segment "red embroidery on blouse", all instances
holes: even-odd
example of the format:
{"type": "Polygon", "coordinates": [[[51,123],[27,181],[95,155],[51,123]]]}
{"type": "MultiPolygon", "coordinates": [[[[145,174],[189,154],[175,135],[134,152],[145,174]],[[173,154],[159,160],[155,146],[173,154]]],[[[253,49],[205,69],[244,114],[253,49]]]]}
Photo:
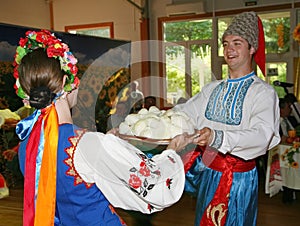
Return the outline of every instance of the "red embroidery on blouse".
{"type": "Polygon", "coordinates": [[[81,129],[79,130],[75,130],[75,136],[71,137],[68,139],[71,144],[71,146],[65,149],[65,151],[68,156],[64,161],[65,164],[69,166],[69,168],[66,172],[67,175],[74,177],[74,184],[75,186],[83,183],[86,187],[86,188],[90,188],[93,184],[94,183],[87,183],[81,178],[79,174],[76,170],[74,164],[74,152],[80,139],[86,131],[86,130],[81,129]]]}
{"type": "Polygon", "coordinates": [[[170,178],[167,178],[166,182],[166,186],[170,189],[171,189],[172,180],[174,179],[170,178]]]}

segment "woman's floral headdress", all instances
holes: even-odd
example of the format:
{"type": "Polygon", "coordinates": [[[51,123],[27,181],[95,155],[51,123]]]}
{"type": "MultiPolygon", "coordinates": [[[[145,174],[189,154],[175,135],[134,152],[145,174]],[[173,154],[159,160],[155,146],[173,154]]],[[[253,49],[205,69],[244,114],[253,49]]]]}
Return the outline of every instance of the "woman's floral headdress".
{"type": "Polygon", "coordinates": [[[26,38],[21,38],[19,42],[19,46],[17,47],[15,56],[14,65],[14,76],[16,80],[15,88],[17,95],[24,99],[28,98],[28,97],[23,90],[20,85],[19,80],[19,74],[18,67],[21,62],[22,58],[27,54],[38,48],[44,48],[46,51],[49,58],[52,57],[60,60],[61,69],[66,73],[67,77],[66,82],[64,87],[64,91],[68,92],[75,88],[77,88],[79,84],[79,80],[77,76],[78,67],[76,66],[77,60],[74,56],[69,50],[68,45],[64,43],[53,34],[52,34],[47,30],[43,30],[39,31],[26,31],[26,38]]]}

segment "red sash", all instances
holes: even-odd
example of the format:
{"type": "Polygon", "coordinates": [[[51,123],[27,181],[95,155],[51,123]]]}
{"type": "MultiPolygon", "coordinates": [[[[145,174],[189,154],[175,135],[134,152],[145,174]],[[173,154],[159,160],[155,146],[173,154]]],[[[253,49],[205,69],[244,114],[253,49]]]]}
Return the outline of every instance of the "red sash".
{"type": "Polygon", "coordinates": [[[228,211],[228,204],[233,178],[233,172],[246,172],[252,170],[256,165],[255,160],[246,161],[244,160],[229,154],[223,154],[208,147],[203,151],[202,160],[205,165],[210,168],[214,170],[222,172],[222,175],[219,183],[217,189],[213,198],[207,207],[201,219],[200,226],[206,226],[225,225],[226,220],[228,211]]]}

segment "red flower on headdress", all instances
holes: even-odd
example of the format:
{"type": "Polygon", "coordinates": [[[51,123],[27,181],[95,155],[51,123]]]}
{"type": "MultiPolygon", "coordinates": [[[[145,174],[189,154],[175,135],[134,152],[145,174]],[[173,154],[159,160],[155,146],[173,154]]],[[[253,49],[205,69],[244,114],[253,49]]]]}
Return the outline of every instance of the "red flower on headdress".
{"type": "Polygon", "coordinates": [[[70,63],[69,62],[68,67],[69,67],[72,74],[77,74],[78,70],[77,66],[73,65],[70,63]]]}
{"type": "Polygon", "coordinates": [[[58,56],[63,57],[64,55],[64,49],[58,46],[61,46],[58,44],[53,45],[55,46],[49,46],[47,49],[47,53],[48,57],[56,57],[58,56]]]}
{"type": "Polygon", "coordinates": [[[28,40],[27,36],[26,38],[21,38],[19,42],[19,45],[22,47],[24,47],[28,41],[28,40]]]}

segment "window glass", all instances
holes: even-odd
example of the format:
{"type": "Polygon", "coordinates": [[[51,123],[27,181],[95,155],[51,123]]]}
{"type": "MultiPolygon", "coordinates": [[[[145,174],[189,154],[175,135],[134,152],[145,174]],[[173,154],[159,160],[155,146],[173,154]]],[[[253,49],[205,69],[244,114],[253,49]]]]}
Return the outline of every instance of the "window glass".
{"type": "Polygon", "coordinates": [[[167,41],[174,42],[179,41],[200,40],[212,39],[212,19],[207,19],[209,20],[193,20],[189,21],[173,22],[168,22],[164,23],[164,40],[167,41]]]}
{"type": "Polygon", "coordinates": [[[166,49],[166,70],[167,92],[167,100],[168,102],[173,104],[177,102],[178,97],[185,97],[186,84],[185,83],[185,48],[182,46],[175,45],[177,46],[167,46],[166,49]]]}
{"type": "Polygon", "coordinates": [[[110,38],[114,38],[113,22],[108,22],[104,23],[88,24],[75,25],[65,26],[65,31],[74,34],[80,34],[94,36],[99,37],[110,38]]]}
{"type": "Polygon", "coordinates": [[[266,63],[266,67],[267,71],[266,73],[266,77],[264,77],[260,70],[257,70],[257,75],[268,83],[272,85],[277,93],[279,97],[284,97],[286,93],[283,87],[275,86],[273,84],[274,81],[286,82],[287,67],[287,63],[283,62],[278,62],[274,63],[266,63]]]}
{"type": "Polygon", "coordinates": [[[262,20],[262,21],[264,28],[265,37],[266,49],[266,53],[284,53],[289,51],[290,41],[290,12],[274,12],[276,13],[260,14],[259,15],[262,20]]]}
{"type": "Polygon", "coordinates": [[[211,82],[211,46],[208,44],[200,44],[198,45],[194,44],[196,45],[191,45],[191,74],[192,96],[198,93],[204,85],[210,82],[211,82]]]}
{"type": "Polygon", "coordinates": [[[219,18],[218,21],[218,54],[219,56],[223,56],[223,51],[222,38],[223,34],[231,22],[232,21],[232,17],[228,17],[224,18],[219,18]]]}
{"type": "Polygon", "coordinates": [[[110,28],[108,27],[106,28],[101,28],[86,30],[69,30],[69,33],[78,34],[88,35],[93,36],[101,37],[110,38],[110,28]]]}
{"type": "Polygon", "coordinates": [[[200,20],[164,22],[164,41],[166,41],[165,54],[166,60],[165,69],[167,85],[166,94],[167,92],[167,98],[169,103],[175,104],[180,97],[189,98],[199,92],[204,85],[211,80],[211,46],[210,42],[212,38],[212,19],[207,20],[200,20]]]}
{"type": "Polygon", "coordinates": [[[224,79],[228,78],[229,73],[228,66],[227,64],[222,64],[222,79],[224,79]]]}

